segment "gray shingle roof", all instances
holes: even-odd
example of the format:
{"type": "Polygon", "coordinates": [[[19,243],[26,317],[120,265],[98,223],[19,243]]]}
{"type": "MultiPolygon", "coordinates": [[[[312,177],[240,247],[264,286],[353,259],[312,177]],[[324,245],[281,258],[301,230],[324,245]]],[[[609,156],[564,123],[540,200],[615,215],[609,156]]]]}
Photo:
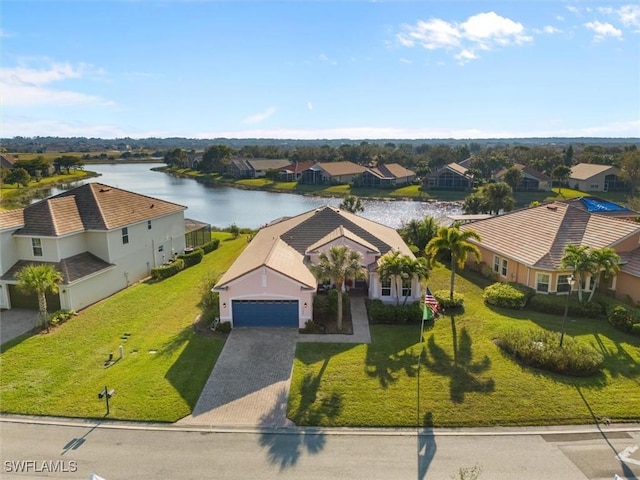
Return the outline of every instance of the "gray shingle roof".
{"type": "Polygon", "coordinates": [[[16,274],[24,267],[28,265],[47,264],[53,265],[63,275],[63,284],[69,284],[81,279],[86,276],[94,274],[102,270],[112,267],[113,265],[106,262],[94,255],[88,252],[84,252],[61,260],[60,262],[43,262],[19,260],[0,278],[5,281],[17,281],[16,274]]]}

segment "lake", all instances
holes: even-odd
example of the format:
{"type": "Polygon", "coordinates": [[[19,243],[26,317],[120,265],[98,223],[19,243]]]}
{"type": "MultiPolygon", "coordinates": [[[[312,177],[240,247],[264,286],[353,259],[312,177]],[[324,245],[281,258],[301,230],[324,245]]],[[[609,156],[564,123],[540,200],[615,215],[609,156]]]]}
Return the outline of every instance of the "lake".
{"type": "MultiPolygon", "coordinates": [[[[87,169],[99,173],[101,177],[93,178],[66,187],[50,189],[46,195],[54,195],[64,190],[84,183],[96,181],[115,187],[158,198],[188,207],[185,217],[209,223],[213,226],[223,228],[235,223],[241,227],[257,228],[279,217],[296,215],[324,205],[338,206],[342,199],[239,189],[229,187],[206,185],[190,178],[183,178],[150,170],[165,164],[137,164],[95,164],[87,165],[87,169]]],[[[362,199],[365,209],[362,216],[397,229],[404,222],[430,215],[440,220],[450,214],[461,214],[461,208],[459,204],[448,202],[426,202],[395,200],[376,200],[362,199]]]]}

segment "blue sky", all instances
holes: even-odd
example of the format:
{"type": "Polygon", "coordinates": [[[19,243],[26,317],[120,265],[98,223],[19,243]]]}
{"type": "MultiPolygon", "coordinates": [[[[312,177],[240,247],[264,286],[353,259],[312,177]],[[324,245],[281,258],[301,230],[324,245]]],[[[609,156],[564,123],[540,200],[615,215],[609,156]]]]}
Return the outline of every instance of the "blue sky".
{"type": "Polygon", "coordinates": [[[0,136],[53,136],[239,138],[488,138],[550,136],[640,137],[640,6],[637,1],[460,1],[226,1],[52,1],[4,0],[1,9],[0,136]]]}

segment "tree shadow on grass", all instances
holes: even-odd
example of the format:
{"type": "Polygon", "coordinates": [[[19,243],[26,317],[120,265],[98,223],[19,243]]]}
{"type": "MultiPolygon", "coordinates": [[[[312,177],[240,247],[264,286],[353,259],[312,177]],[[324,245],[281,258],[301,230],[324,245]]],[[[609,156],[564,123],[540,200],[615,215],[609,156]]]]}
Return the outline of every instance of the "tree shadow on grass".
{"type": "Polygon", "coordinates": [[[489,393],[495,391],[495,382],[492,378],[484,379],[479,377],[491,368],[491,360],[486,356],[479,362],[473,362],[472,345],[472,340],[466,328],[463,327],[458,338],[457,328],[455,322],[455,316],[451,315],[451,320],[453,351],[453,356],[449,355],[444,349],[437,344],[432,333],[427,342],[427,351],[423,363],[432,372],[441,375],[450,377],[450,398],[455,403],[462,403],[466,393],[474,392],[489,393]]]}
{"type": "Polygon", "coordinates": [[[394,333],[400,333],[401,337],[399,342],[390,337],[383,340],[379,338],[367,346],[367,352],[365,362],[365,372],[369,377],[378,378],[380,385],[385,389],[397,382],[402,374],[408,377],[416,377],[418,373],[418,363],[419,353],[414,352],[413,346],[416,342],[411,340],[405,331],[399,329],[409,329],[416,332],[415,340],[419,341],[419,331],[412,327],[398,326],[394,333]]]}
{"type": "MultiPolygon", "coordinates": [[[[324,449],[326,442],[326,437],[321,431],[305,431],[300,429],[280,431],[271,429],[262,431],[259,440],[259,445],[267,450],[267,456],[270,463],[274,465],[278,465],[281,470],[295,466],[303,453],[316,454],[324,449]]],[[[272,410],[260,418],[260,425],[266,428],[281,425],[286,416],[288,397],[283,388],[278,394],[278,398],[272,410]]]]}

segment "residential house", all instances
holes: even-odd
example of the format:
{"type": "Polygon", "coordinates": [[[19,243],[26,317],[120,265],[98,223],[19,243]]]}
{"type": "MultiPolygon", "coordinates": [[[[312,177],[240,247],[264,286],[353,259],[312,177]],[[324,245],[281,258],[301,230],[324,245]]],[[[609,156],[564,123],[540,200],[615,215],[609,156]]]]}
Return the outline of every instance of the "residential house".
{"type": "Polygon", "coordinates": [[[337,162],[319,162],[302,172],[299,182],[305,184],[348,184],[358,176],[366,171],[366,168],[352,162],[346,161],[339,161],[337,162]]]}
{"type": "MultiPolygon", "coordinates": [[[[414,259],[412,252],[394,229],[334,207],[326,206],[293,217],[285,218],[270,224],[260,230],[242,253],[214,287],[220,296],[220,321],[230,321],[234,327],[253,326],[283,326],[303,328],[306,322],[313,318],[313,299],[320,283],[310,271],[310,265],[317,263],[320,252],[326,252],[333,246],[344,245],[361,253],[361,265],[367,270],[367,278],[363,281],[350,279],[354,288],[362,289],[369,297],[391,302],[396,298],[395,281],[381,281],[377,273],[378,265],[384,255],[396,250],[414,259]]],[[[403,282],[400,297],[412,302],[421,299],[420,282],[416,277],[403,282]]]]}
{"type": "Polygon", "coordinates": [[[462,190],[472,189],[473,183],[473,176],[469,173],[469,169],[458,164],[459,163],[452,162],[440,168],[426,177],[423,181],[423,187],[430,189],[439,189],[462,190]]]}
{"type": "Polygon", "coordinates": [[[188,250],[201,246],[211,241],[211,224],[206,223],[191,219],[185,218],[184,222],[185,224],[185,248],[188,250]]]}
{"type": "MultiPolygon", "coordinates": [[[[552,191],[552,178],[530,167],[519,164],[515,164],[512,166],[521,172],[522,176],[520,183],[515,189],[515,191],[552,191]]],[[[499,181],[503,180],[506,173],[512,167],[508,167],[502,169],[495,174],[494,178],[499,181]]]]}
{"type": "Polygon", "coordinates": [[[368,168],[359,176],[355,180],[356,185],[362,187],[384,188],[385,187],[397,187],[411,184],[415,180],[416,176],[415,172],[406,168],[399,164],[395,163],[389,164],[382,164],[372,168],[368,168]]]}
{"type": "Polygon", "coordinates": [[[299,181],[304,171],[310,169],[316,162],[296,162],[281,168],[279,173],[281,180],[290,182],[291,181],[299,181]]]}
{"type": "Polygon", "coordinates": [[[586,163],[581,163],[572,167],[569,179],[569,186],[574,189],[586,192],[597,191],[603,192],[611,191],[628,190],[628,185],[620,177],[620,170],[616,167],[612,166],[586,163]]]}
{"type": "MultiPolygon", "coordinates": [[[[502,215],[462,225],[460,230],[473,229],[481,236],[481,242],[470,240],[479,247],[485,268],[490,268],[500,280],[520,283],[533,288],[540,294],[566,292],[569,288],[568,279],[572,272],[560,267],[565,247],[570,244],[598,249],[611,246],[621,257],[621,269],[617,276],[601,283],[602,288],[621,298],[630,297],[636,302],[640,302],[640,224],[605,216],[562,202],[555,202],[506,213],[502,215]]],[[[586,278],[583,287],[587,292],[594,286],[593,278],[586,278]]]]}
{"type": "Polygon", "coordinates": [[[16,274],[26,265],[44,263],[54,265],[64,276],[58,294],[50,299],[49,311],[61,308],[79,310],[108,296],[148,276],[152,268],[163,264],[185,250],[185,233],[184,206],[123,190],[99,183],[89,183],[20,209],[0,212],[0,308],[38,308],[34,295],[27,296],[18,291],[16,274]]]}
{"type": "Polygon", "coordinates": [[[4,153],[5,154],[0,154],[0,168],[9,169],[13,169],[14,165],[17,160],[17,158],[11,155],[4,153]]]}
{"type": "Polygon", "coordinates": [[[231,175],[237,178],[258,178],[265,177],[268,171],[279,171],[290,164],[289,160],[285,159],[265,159],[243,158],[232,158],[229,166],[231,175]]]}
{"type": "Polygon", "coordinates": [[[564,200],[562,201],[573,206],[587,211],[593,213],[597,213],[600,215],[632,221],[636,221],[640,217],[640,213],[632,210],[625,206],[617,204],[614,202],[593,196],[583,196],[564,200]]]}

